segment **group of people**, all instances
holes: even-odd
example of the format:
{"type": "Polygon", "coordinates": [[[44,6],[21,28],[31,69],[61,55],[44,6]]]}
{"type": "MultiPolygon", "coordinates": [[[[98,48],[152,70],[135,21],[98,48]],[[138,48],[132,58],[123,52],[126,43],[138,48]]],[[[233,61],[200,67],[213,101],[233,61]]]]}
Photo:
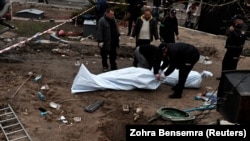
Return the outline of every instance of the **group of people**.
{"type": "MultiPolygon", "coordinates": [[[[171,89],[175,92],[168,98],[181,98],[187,77],[194,66],[198,62],[200,55],[199,50],[193,45],[181,42],[175,42],[175,39],[179,39],[178,24],[176,17],[176,10],[172,9],[168,13],[164,18],[158,30],[158,21],[152,16],[151,9],[145,8],[141,16],[137,18],[132,32],[129,28],[128,34],[131,34],[130,39],[136,39],[136,46],[134,52],[134,59],[133,66],[153,70],[153,73],[158,80],[171,74],[177,68],[179,71],[178,83],[171,89]],[[151,42],[155,39],[159,44],[159,46],[152,45],[151,42]]],[[[116,58],[117,54],[116,50],[119,46],[120,33],[115,18],[113,9],[107,8],[104,15],[103,15],[98,22],[97,31],[97,39],[102,59],[103,72],[110,70],[107,61],[109,55],[110,69],[113,70],[118,69],[116,62],[116,58]]],[[[226,69],[236,69],[237,64],[240,53],[241,52],[246,38],[245,36],[246,26],[244,26],[243,17],[239,15],[234,17],[235,23],[231,26],[227,32],[228,38],[226,42],[226,47],[228,50],[223,60],[222,71],[226,69]]]]}

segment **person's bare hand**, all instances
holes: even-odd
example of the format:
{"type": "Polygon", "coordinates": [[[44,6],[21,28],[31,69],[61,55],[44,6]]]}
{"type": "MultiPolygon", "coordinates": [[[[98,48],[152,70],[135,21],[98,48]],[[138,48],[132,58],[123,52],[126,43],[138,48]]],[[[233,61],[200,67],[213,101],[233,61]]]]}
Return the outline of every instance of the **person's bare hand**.
{"type": "Polygon", "coordinates": [[[99,42],[101,43],[98,43],[98,47],[101,48],[102,48],[104,43],[103,42],[99,42]]]}
{"type": "Polygon", "coordinates": [[[233,25],[232,27],[231,25],[229,28],[230,31],[233,31],[234,29],[233,25]]]}
{"type": "Polygon", "coordinates": [[[176,39],[179,40],[179,36],[177,35],[176,34],[176,39]]]}
{"type": "Polygon", "coordinates": [[[159,80],[161,79],[161,75],[159,74],[155,74],[156,79],[159,80]]]}

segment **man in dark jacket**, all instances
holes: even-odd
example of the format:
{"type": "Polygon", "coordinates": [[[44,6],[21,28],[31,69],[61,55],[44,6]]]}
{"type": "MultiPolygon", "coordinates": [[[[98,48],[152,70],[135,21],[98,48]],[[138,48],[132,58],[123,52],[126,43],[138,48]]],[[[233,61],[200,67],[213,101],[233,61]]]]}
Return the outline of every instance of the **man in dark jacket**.
{"type": "Polygon", "coordinates": [[[172,9],[167,16],[165,16],[159,28],[160,35],[163,41],[167,43],[175,43],[175,37],[178,41],[179,37],[178,26],[178,22],[176,16],[176,10],[174,9],[172,9]]]}
{"type": "Polygon", "coordinates": [[[169,44],[162,42],[159,47],[157,47],[153,45],[146,45],[148,44],[141,45],[137,47],[134,53],[138,63],[136,67],[139,67],[151,70],[153,68],[153,72],[158,80],[160,80],[162,76],[167,76],[171,74],[175,69],[179,69],[179,77],[177,85],[171,88],[174,90],[174,94],[170,95],[169,98],[180,98],[182,97],[182,93],[188,76],[193,67],[197,62],[199,60],[200,54],[197,48],[192,45],[184,43],[169,43],[169,44]],[[162,66],[161,62],[163,62],[162,66]],[[168,67],[167,69],[165,68],[168,67]],[[162,74],[160,73],[163,72],[162,74]]]}
{"type": "MultiPolygon", "coordinates": [[[[226,37],[227,35],[226,43],[225,47],[227,50],[224,56],[222,63],[222,72],[226,70],[236,70],[238,62],[240,58],[240,55],[243,49],[244,44],[246,39],[246,33],[248,28],[246,24],[244,23],[243,19],[244,19],[243,15],[239,14],[237,14],[231,19],[235,21],[234,22],[226,31],[226,37]]],[[[215,79],[220,80],[220,76],[215,79]]]]}
{"type": "MultiPolygon", "coordinates": [[[[164,73],[165,76],[167,76],[171,74],[175,69],[178,69],[179,71],[178,83],[173,87],[172,86],[172,90],[174,90],[174,93],[168,97],[171,98],[180,98],[182,97],[182,93],[186,82],[186,80],[190,72],[193,68],[193,67],[197,62],[199,59],[200,55],[199,50],[194,46],[186,43],[182,43],[180,42],[178,43],[168,43],[170,44],[163,43],[159,46],[164,50],[163,52],[164,56],[163,63],[161,67],[161,70],[165,70],[166,67],[168,67],[164,73]]],[[[158,79],[160,79],[160,75],[157,75],[158,79]]]]}
{"type": "Polygon", "coordinates": [[[109,61],[111,66],[111,70],[115,70],[117,69],[116,58],[117,54],[117,50],[116,50],[119,46],[119,39],[120,33],[117,24],[115,20],[114,14],[114,10],[108,8],[106,11],[104,16],[99,20],[97,30],[97,37],[98,45],[100,49],[100,52],[102,59],[103,72],[108,71],[109,66],[107,62],[107,57],[109,54],[109,61]]]}
{"type": "Polygon", "coordinates": [[[134,53],[135,58],[138,63],[134,66],[137,67],[139,67],[151,70],[153,67],[154,74],[157,75],[158,75],[160,69],[160,65],[163,58],[163,54],[162,49],[153,45],[145,44],[144,44],[137,47],[134,53]]]}

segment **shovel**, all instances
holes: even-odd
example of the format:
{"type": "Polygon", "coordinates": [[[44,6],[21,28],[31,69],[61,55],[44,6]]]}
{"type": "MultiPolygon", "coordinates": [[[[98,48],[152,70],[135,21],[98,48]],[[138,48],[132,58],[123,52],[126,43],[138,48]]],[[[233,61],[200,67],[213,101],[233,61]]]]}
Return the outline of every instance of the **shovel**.
{"type": "Polygon", "coordinates": [[[25,83],[33,76],[33,72],[29,72],[28,74],[29,76],[18,88],[15,92],[11,97],[12,98],[15,96],[25,83]]]}

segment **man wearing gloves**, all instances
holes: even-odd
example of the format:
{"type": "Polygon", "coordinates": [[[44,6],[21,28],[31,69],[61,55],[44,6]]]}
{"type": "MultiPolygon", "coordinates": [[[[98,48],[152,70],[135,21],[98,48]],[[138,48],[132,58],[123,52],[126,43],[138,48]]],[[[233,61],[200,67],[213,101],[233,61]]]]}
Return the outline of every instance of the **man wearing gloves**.
{"type": "Polygon", "coordinates": [[[119,37],[120,35],[118,27],[115,20],[114,14],[114,10],[110,9],[107,9],[104,16],[99,20],[97,30],[97,37],[98,45],[100,49],[100,54],[102,58],[102,62],[103,70],[104,72],[108,71],[109,67],[108,63],[107,62],[108,54],[109,56],[109,60],[111,67],[110,69],[112,70],[116,70],[117,68],[116,60],[117,52],[116,48],[120,47],[119,46],[119,37]]]}
{"type": "Polygon", "coordinates": [[[199,60],[200,54],[197,48],[192,45],[184,43],[179,42],[177,43],[161,43],[159,47],[158,47],[151,45],[142,45],[137,47],[135,51],[135,58],[137,59],[138,63],[136,67],[140,67],[150,69],[150,71],[153,67],[153,72],[158,80],[160,80],[162,76],[163,77],[170,75],[175,69],[179,69],[179,74],[178,83],[171,89],[175,92],[173,94],[168,97],[171,98],[181,98],[182,94],[188,74],[189,74],[193,67],[197,62],[199,60]],[[164,68],[167,68],[165,72],[161,72],[165,70],[166,69],[164,68]],[[163,62],[162,66],[161,62],[163,62]]]}
{"type": "Polygon", "coordinates": [[[157,40],[160,45],[160,43],[158,31],[157,23],[156,19],[152,17],[152,14],[150,9],[146,8],[144,11],[144,14],[142,16],[138,18],[135,25],[131,36],[130,39],[136,38],[136,47],[143,44],[149,44],[153,41],[153,37],[157,40]]]}

